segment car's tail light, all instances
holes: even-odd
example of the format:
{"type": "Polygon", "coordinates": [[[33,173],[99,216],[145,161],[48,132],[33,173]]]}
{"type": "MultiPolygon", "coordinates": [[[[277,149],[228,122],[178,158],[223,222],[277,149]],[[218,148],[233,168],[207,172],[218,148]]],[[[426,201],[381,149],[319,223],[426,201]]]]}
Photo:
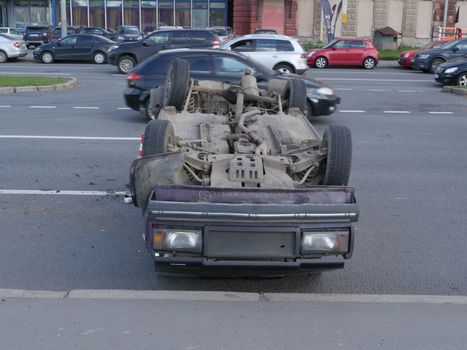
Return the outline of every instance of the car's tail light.
{"type": "Polygon", "coordinates": [[[19,42],[14,42],[13,45],[15,48],[20,48],[21,46],[19,42]]]}
{"type": "Polygon", "coordinates": [[[220,47],[220,41],[218,40],[213,40],[213,44],[212,48],[215,49],[219,49],[220,47]]]}
{"type": "Polygon", "coordinates": [[[135,80],[139,80],[143,77],[141,75],[131,72],[129,73],[128,74],[128,80],[134,81],[135,80]]]}
{"type": "Polygon", "coordinates": [[[308,58],[307,57],[307,54],[306,53],[302,53],[300,57],[304,59],[308,58]]]}

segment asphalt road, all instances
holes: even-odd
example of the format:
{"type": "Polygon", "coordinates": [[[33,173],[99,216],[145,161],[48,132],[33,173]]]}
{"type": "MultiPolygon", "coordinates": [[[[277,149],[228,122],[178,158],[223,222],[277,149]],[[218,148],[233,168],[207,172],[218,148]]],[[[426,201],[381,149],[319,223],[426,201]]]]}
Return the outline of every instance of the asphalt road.
{"type": "Polygon", "coordinates": [[[212,279],[192,277],[168,277],[155,274],[141,238],[143,227],[139,211],[131,205],[124,204],[122,197],[110,194],[127,190],[129,166],[137,151],[139,136],[144,130],[146,120],[136,112],[125,109],[121,91],[125,88],[125,77],[117,74],[115,67],[86,64],[60,64],[46,65],[25,62],[0,65],[0,74],[45,74],[77,77],[81,85],[78,89],[64,92],[8,95],[0,95],[0,214],[1,230],[0,259],[0,288],[48,290],[95,289],[242,291],[251,292],[291,292],[467,295],[467,218],[467,157],[467,100],[461,97],[442,93],[430,75],[400,69],[386,63],[372,71],[357,69],[310,70],[308,74],[331,84],[342,98],[339,112],[316,120],[315,126],[321,131],[329,124],[343,124],[351,128],[354,142],[351,185],[355,187],[361,212],[354,255],[343,270],[316,276],[291,276],[279,279],[212,279]],[[18,190],[60,190],[56,195],[23,194],[18,190]],[[109,196],[87,195],[80,191],[107,191],[109,196]],[[62,191],[77,191],[69,195],[62,191]]]}

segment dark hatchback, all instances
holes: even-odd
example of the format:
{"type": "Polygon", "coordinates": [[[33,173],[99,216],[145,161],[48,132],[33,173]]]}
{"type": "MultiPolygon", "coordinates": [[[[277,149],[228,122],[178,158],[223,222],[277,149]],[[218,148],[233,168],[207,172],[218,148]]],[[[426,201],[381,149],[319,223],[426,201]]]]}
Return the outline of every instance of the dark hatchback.
{"type": "Polygon", "coordinates": [[[434,79],[439,83],[446,85],[457,85],[463,87],[467,87],[467,55],[465,55],[464,58],[456,60],[449,61],[440,65],[435,72],[434,79]]]}
{"type": "Polygon", "coordinates": [[[120,26],[117,30],[116,34],[116,38],[119,43],[124,42],[131,42],[141,40],[143,37],[138,27],[134,26],[120,26]]]}
{"type": "Polygon", "coordinates": [[[151,34],[139,41],[132,43],[125,43],[118,45],[112,47],[109,53],[108,62],[113,65],[117,66],[120,73],[128,73],[132,71],[135,66],[151,56],[163,50],[181,48],[191,48],[195,49],[206,48],[219,48],[220,42],[218,36],[214,33],[208,30],[189,30],[177,29],[175,30],[167,30],[157,31],[151,34]]]}
{"type": "Polygon", "coordinates": [[[26,27],[25,32],[23,38],[26,43],[28,49],[32,46],[37,46],[45,44],[49,42],[49,35],[51,32],[51,27],[45,26],[30,26],[26,27]]]}
{"type": "Polygon", "coordinates": [[[39,47],[34,50],[33,54],[33,58],[44,63],[52,63],[59,60],[70,60],[77,61],[77,60],[92,61],[98,64],[106,63],[108,49],[116,43],[106,38],[95,35],[77,34],[79,35],[70,35],[58,41],[45,45],[39,47]]]}
{"type": "Polygon", "coordinates": [[[142,110],[149,119],[156,117],[149,107],[149,89],[164,85],[166,75],[170,62],[175,58],[182,58],[189,62],[192,79],[205,80],[218,80],[238,85],[242,76],[247,68],[253,71],[258,80],[260,88],[267,89],[268,81],[272,79],[287,79],[298,78],[305,81],[307,90],[307,103],[306,114],[308,118],[330,114],[336,111],[340,98],[335,95],[332,89],[313,79],[302,75],[286,74],[281,74],[265,67],[259,63],[237,53],[229,51],[201,49],[195,50],[180,49],[164,51],[154,56],[135,68],[133,72],[128,74],[128,87],[124,92],[126,105],[135,110],[142,110]]]}
{"type": "Polygon", "coordinates": [[[417,53],[414,57],[412,64],[412,68],[420,70],[426,72],[434,73],[439,65],[447,61],[460,58],[467,53],[467,39],[458,39],[460,40],[455,40],[442,47],[441,49],[423,50],[417,53]]]}

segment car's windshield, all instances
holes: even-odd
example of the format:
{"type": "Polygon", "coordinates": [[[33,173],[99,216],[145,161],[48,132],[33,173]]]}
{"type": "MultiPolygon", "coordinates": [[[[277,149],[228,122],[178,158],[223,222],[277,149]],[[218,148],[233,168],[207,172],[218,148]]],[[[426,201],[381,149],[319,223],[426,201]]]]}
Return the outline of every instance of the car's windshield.
{"type": "Polygon", "coordinates": [[[330,48],[334,46],[334,44],[339,40],[334,40],[328,43],[328,44],[323,47],[324,48],[330,48]]]}
{"type": "Polygon", "coordinates": [[[125,27],[127,28],[122,28],[121,30],[121,34],[131,34],[129,35],[133,34],[136,35],[140,34],[138,29],[135,27],[125,27]]]}
{"type": "Polygon", "coordinates": [[[455,40],[450,42],[449,42],[444,46],[441,48],[445,49],[449,49],[457,45],[460,41],[461,40],[455,40]]]}
{"type": "Polygon", "coordinates": [[[445,47],[450,42],[441,42],[439,43],[434,43],[436,44],[430,43],[429,43],[422,48],[424,49],[431,49],[429,48],[435,49],[439,49],[445,47]]]}

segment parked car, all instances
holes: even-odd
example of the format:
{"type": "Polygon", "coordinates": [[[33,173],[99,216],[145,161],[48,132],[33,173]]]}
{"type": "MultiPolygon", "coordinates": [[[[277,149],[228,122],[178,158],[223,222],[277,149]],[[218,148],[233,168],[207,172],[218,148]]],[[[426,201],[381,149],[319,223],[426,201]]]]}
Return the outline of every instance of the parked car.
{"type": "Polygon", "coordinates": [[[23,40],[23,34],[19,32],[14,28],[8,27],[0,27],[0,34],[6,34],[16,39],[17,40],[23,40]]]}
{"type": "Polygon", "coordinates": [[[439,83],[443,85],[457,85],[463,87],[467,87],[467,54],[461,59],[453,60],[440,64],[435,72],[434,79],[439,83]]]}
{"type": "Polygon", "coordinates": [[[168,68],[171,61],[176,58],[182,58],[189,62],[192,79],[219,80],[233,84],[240,84],[240,79],[246,69],[252,70],[259,82],[260,88],[267,89],[268,81],[274,79],[289,80],[295,78],[299,78],[305,82],[306,86],[307,101],[305,115],[309,118],[330,114],[335,111],[340,100],[334,93],[332,89],[311,78],[292,74],[282,74],[267,68],[256,61],[235,52],[217,50],[189,49],[180,49],[163,51],[137,66],[134,71],[128,74],[128,87],[124,92],[124,97],[127,105],[134,110],[142,110],[149,119],[153,119],[157,114],[157,110],[151,109],[149,105],[149,90],[159,86],[163,86],[168,68]]]}
{"type": "Polygon", "coordinates": [[[146,59],[162,50],[178,48],[219,48],[219,39],[217,35],[207,30],[191,30],[178,29],[174,30],[163,30],[154,32],[143,39],[136,42],[124,43],[112,46],[109,52],[108,61],[111,65],[116,65],[120,73],[126,73],[131,72],[136,65],[142,62],[146,59]]]}
{"type": "Polygon", "coordinates": [[[211,27],[205,28],[215,33],[219,38],[221,42],[225,42],[232,39],[236,36],[231,27],[219,26],[214,26],[216,27],[211,27]]]}
{"type": "MultiPolygon", "coordinates": [[[[53,42],[58,40],[61,39],[61,27],[57,27],[53,29],[49,36],[49,42],[53,42]]],[[[80,33],[81,31],[81,27],[71,26],[67,26],[67,35],[76,34],[80,33]]]]}
{"type": "Polygon", "coordinates": [[[253,34],[278,34],[278,33],[276,29],[256,29],[253,34]]]}
{"type": "Polygon", "coordinates": [[[339,38],[333,41],[332,41],[322,48],[308,52],[308,66],[322,69],[331,66],[360,66],[366,69],[371,69],[375,68],[379,61],[379,53],[370,39],[352,38],[339,38]]]}
{"type": "Polygon", "coordinates": [[[134,26],[119,26],[116,32],[117,40],[119,42],[129,42],[141,40],[143,37],[138,27],[134,26]]]}
{"type": "Polygon", "coordinates": [[[419,52],[415,55],[412,63],[412,67],[421,71],[426,72],[434,73],[440,64],[450,60],[460,58],[467,53],[467,39],[458,39],[451,42],[439,49],[429,50],[423,50],[419,52]]]}
{"type": "Polygon", "coordinates": [[[410,50],[401,52],[400,56],[398,60],[399,65],[400,65],[405,68],[411,68],[412,66],[412,60],[416,53],[417,53],[422,50],[439,49],[440,49],[449,42],[451,41],[449,40],[438,40],[440,41],[436,41],[430,42],[423,47],[422,49],[418,50],[410,50]]]}
{"type": "Polygon", "coordinates": [[[90,34],[105,37],[111,40],[116,41],[116,33],[112,31],[109,31],[99,27],[83,27],[80,33],[85,34],[90,34]]]}
{"type": "Polygon", "coordinates": [[[40,45],[45,44],[49,42],[49,35],[51,31],[51,27],[47,26],[28,26],[25,30],[24,39],[26,42],[28,50],[32,45],[36,47],[40,45]]]}
{"type": "Polygon", "coordinates": [[[17,58],[26,56],[28,53],[26,43],[24,40],[19,40],[12,36],[5,34],[0,34],[0,63],[4,63],[10,60],[16,60],[17,58]]]}
{"type": "Polygon", "coordinates": [[[45,63],[53,63],[54,61],[65,60],[76,60],[93,61],[94,63],[101,64],[106,62],[108,49],[116,43],[107,38],[95,35],[79,34],[78,35],[74,34],[52,43],[38,47],[33,53],[33,57],[38,61],[45,63]]]}
{"type": "Polygon", "coordinates": [[[258,34],[250,34],[232,40],[222,45],[222,49],[232,50],[243,54],[261,63],[271,69],[284,73],[293,73],[302,74],[308,69],[306,59],[306,54],[300,43],[294,38],[282,35],[258,34]]]}

